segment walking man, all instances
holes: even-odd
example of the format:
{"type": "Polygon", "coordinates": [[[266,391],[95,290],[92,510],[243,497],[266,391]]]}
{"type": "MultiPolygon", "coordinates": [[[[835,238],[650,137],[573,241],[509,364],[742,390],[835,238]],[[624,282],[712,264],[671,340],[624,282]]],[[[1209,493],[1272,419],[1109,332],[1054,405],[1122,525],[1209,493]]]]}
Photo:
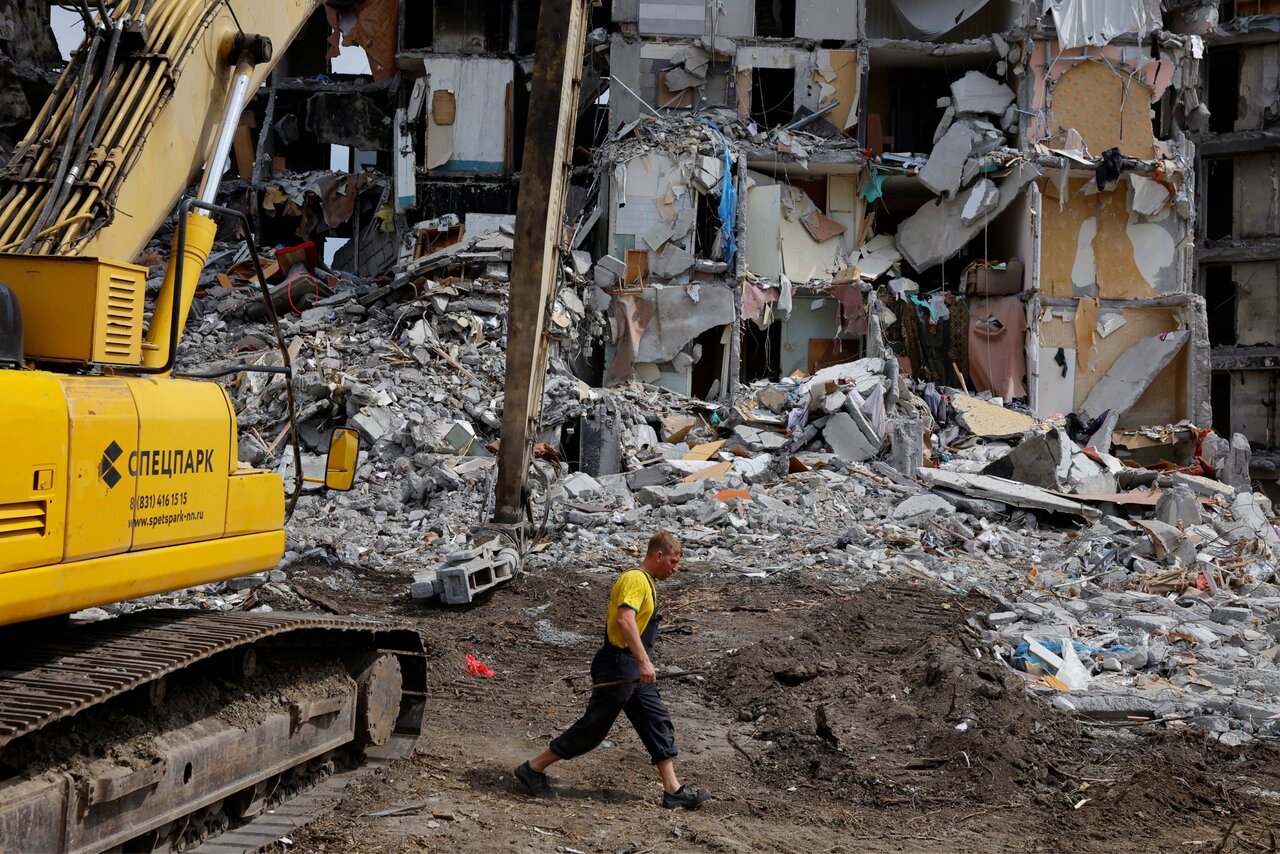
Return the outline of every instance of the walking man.
{"type": "Polygon", "coordinates": [[[625,712],[647,750],[665,789],[661,804],[668,809],[694,809],[711,797],[708,791],[681,785],[674,769],[674,758],[677,754],[672,720],[656,689],[656,673],[651,656],[661,617],[657,611],[656,584],[677,572],[682,556],[682,546],[673,534],[661,529],[651,537],[645,557],[639,568],[623,572],[613,585],[606,621],[606,639],[591,663],[592,684],[619,681],[630,683],[594,690],[582,717],[551,743],[548,749],[516,768],[514,774],[535,796],[556,797],[544,770],[557,761],[575,758],[597,747],[605,738],[620,712],[625,712]]]}

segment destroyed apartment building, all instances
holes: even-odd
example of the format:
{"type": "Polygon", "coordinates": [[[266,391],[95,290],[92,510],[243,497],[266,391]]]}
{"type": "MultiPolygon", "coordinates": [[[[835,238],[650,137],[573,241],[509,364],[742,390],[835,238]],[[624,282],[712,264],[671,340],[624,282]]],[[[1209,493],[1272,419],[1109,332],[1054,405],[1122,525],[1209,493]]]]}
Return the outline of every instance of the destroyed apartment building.
{"type": "MultiPolygon", "coordinates": [[[[538,16],[570,4],[333,0],[316,10],[242,111],[219,201],[251,219],[257,248],[221,230],[199,275],[173,372],[218,382],[236,416],[235,459],[297,487],[274,569],[75,611],[73,621],[102,622],[154,608],[383,614],[435,633],[428,658],[435,747],[414,757],[429,774],[388,772],[341,821],[347,848],[423,845],[379,834],[430,831],[458,851],[503,846],[530,830],[591,848],[663,842],[670,824],[615,840],[609,800],[571,797],[558,826],[492,781],[512,742],[489,737],[496,712],[536,743],[576,708],[587,679],[564,678],[597,634],[601,595],[658,528],[677,533],[692,570],[666,587],[672,687],[723,727],[724,745],[693,738],[682,765],[738,800],[729,850],[846,847],[864,819],[900,848],[924,839],[947,850],[1069,838],[1084,846],[1129,833],[1149,850],[1261,850],[1274,824],[1274,740],[1280,736],[1280,530],[1275,523],[1277,339],[1280,10],[1275,3],[1160,0],[607,0],[590,5],[579,91],[547,114],[538,16]],[[518,442],[527,542],[496,537],[505,456],[518,442]],[[350,491],[321,491],[334,429],[362,436],[350,491]],[[564,184],[566,216],[531,225],[524,190],[564,184]],[[572,144],[551,158],[536,129],[577,124],[572,144]],[[549,266],[528,276],[530,242],[549,266]]],[[[59,80],[46,3],[18,0],[0,11],[0,154],[35,146],[26,130],[59,80]]],[[[107,189],[96,213],[138,233],[147,297],[160,293],[178,218],[145,224],[107,189]]],[[[86,213],[31,232],[35,249],[69,257],[93,253],[86,213]]],[[[708,841],[725,811],[673,832],[708,841]]],[[[0,208],[0,245],[13,238],[14,205],[0,208]]],[[[343,846],[292,834],[298,851],[343,846]]]]}
{"type": "MultiPolygon", "coordinates": [[[[1211,391],[1210,343],[1270,344],[1270,329],[1243,296],[1232,303],[1248,327],[1232,338],[1198,292],[1217,293],[1221,269],[1274,274],[1274,262],[1246,261],[1240,237],[1269,228],[1264,216],[1226,245],[1196,243],[1196,228],[1221,228],[1223,182],[1197,176],[1194,139],[1213,139],[1202,127],[1206,106],[1226,84],[1200,81],[1216,5],[1165,10],[1158,2],[911,3],[876,0],[851,5],[821,0],[651,3],[619,0],[594,9],[584,66],[566,248],[582,287],[568,298],[599,319],[600,340],[575,352],[573,370],[593,385],[634,378],[711,401],[729,401],[742,384],[893,352],[906,376],[996,396],[1042,418],[1074,412],[1098,431],[1179,422],[1225,419],[1227,363],[1232,358],[1231,413],[1260,448],[1274,444],[1264,382],[1273,376],[1247,351],[1216,350],[1211,391]]],[[[536,4],[417,4],[366,0],[325,6],[294,43],[244,116],[235,151],[240,203],[252,210],[265,243],[340,243],[332,266],[403,288],[433,280],[431,255],[512,224],[526,118],[536,4]],[[335,72],[339,46],[363,49],[367,70],[335,72]]],[[[1270,77],[1260,76],[1226,145],[1267,144],[1263,98],[1270,77]]],[[[1243,73],[1275,73],[1265,45],[1240,47],[1221,34],[1243,73]]],[[[1234,187],[1261,189],[1241,165],[1234,187]]],[[[1232,159],[1215,153],[1205,169],[1225,169],[1232,159]]]]}
{"type": "Polygon", "coordinates": [[[1280,386],[1280,233],[1280,71],[1280,2],[1236,2],[1221,4],[1216,28],[1192,14],[1186,24],[1204,33],[1205,48],[1201,64],[1200,107],[1188,116],[1188,130],[1196,145],[1199,206],[1197,237],[1198,291],[1206,298],[1211,368],[1211,395],[1215,429],[1224,435],[1241,432],[1260,453],[1255,455],[1254,477],[1274,481],[1280,440],[1276,401],[1280,386]]]}

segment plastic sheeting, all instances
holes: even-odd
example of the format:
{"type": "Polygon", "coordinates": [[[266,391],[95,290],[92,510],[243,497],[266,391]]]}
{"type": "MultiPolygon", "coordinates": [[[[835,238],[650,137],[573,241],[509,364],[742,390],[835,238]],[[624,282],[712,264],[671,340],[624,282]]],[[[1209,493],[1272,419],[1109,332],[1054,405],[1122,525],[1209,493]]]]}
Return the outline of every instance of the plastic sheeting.
{"type": "Polygon", "coordinates": [[[720,231],[722,238],[722,257],[732,272],[734,258],[736,251],[735,220],[737,205],[737,194],[729,145],[720,129],[712,122],[704,118],[698,118],[702,122],[711,127],[724,145],[722,177],[720,191],[720,198],[717,215],[721,223],[720,231]]]}
{"type": "Polygon", "coordinates": [[[1153,10],[1149,10],[1147,0],[1049,0],[1048,4],[1053,14],[1060,48],[1064,50],[1087,45],[1104,45],[1120,34],[1134,33],[1141,37],[1161,27],[1160,4],[1156,2],[1153,10]]]}
{"type": "Polygon", "coordinates": [[[897,17],[909,36],[919,40],[930,40],[945,34],[958,26],[988,4],[988,0],[890,0],[897,17]]]}

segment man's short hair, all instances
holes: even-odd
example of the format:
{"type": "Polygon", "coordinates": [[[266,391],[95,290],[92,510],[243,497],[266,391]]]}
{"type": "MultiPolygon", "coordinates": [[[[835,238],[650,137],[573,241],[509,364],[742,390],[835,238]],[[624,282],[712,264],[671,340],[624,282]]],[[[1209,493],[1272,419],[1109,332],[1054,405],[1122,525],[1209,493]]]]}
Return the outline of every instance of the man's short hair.
{"type": "Polygon", "coordinates": [[[682,547],[680,541],[672,534],[665,530],[659,530],[650,538],[647,549],[649,555],[659,552],[670,555],[677,554],[682,552],[682,547]]]}

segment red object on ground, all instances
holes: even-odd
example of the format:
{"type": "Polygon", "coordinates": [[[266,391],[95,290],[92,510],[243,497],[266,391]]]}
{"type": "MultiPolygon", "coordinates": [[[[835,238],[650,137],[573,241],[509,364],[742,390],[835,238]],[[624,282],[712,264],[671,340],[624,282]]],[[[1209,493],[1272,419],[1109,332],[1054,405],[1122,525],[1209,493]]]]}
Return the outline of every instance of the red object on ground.
{"type": "Polygon", "coordinates": [[[492,669],[483,662],[468,653],[466,656],[466,669],[469,674],[491,678],[497,674],[492,669]]]}

